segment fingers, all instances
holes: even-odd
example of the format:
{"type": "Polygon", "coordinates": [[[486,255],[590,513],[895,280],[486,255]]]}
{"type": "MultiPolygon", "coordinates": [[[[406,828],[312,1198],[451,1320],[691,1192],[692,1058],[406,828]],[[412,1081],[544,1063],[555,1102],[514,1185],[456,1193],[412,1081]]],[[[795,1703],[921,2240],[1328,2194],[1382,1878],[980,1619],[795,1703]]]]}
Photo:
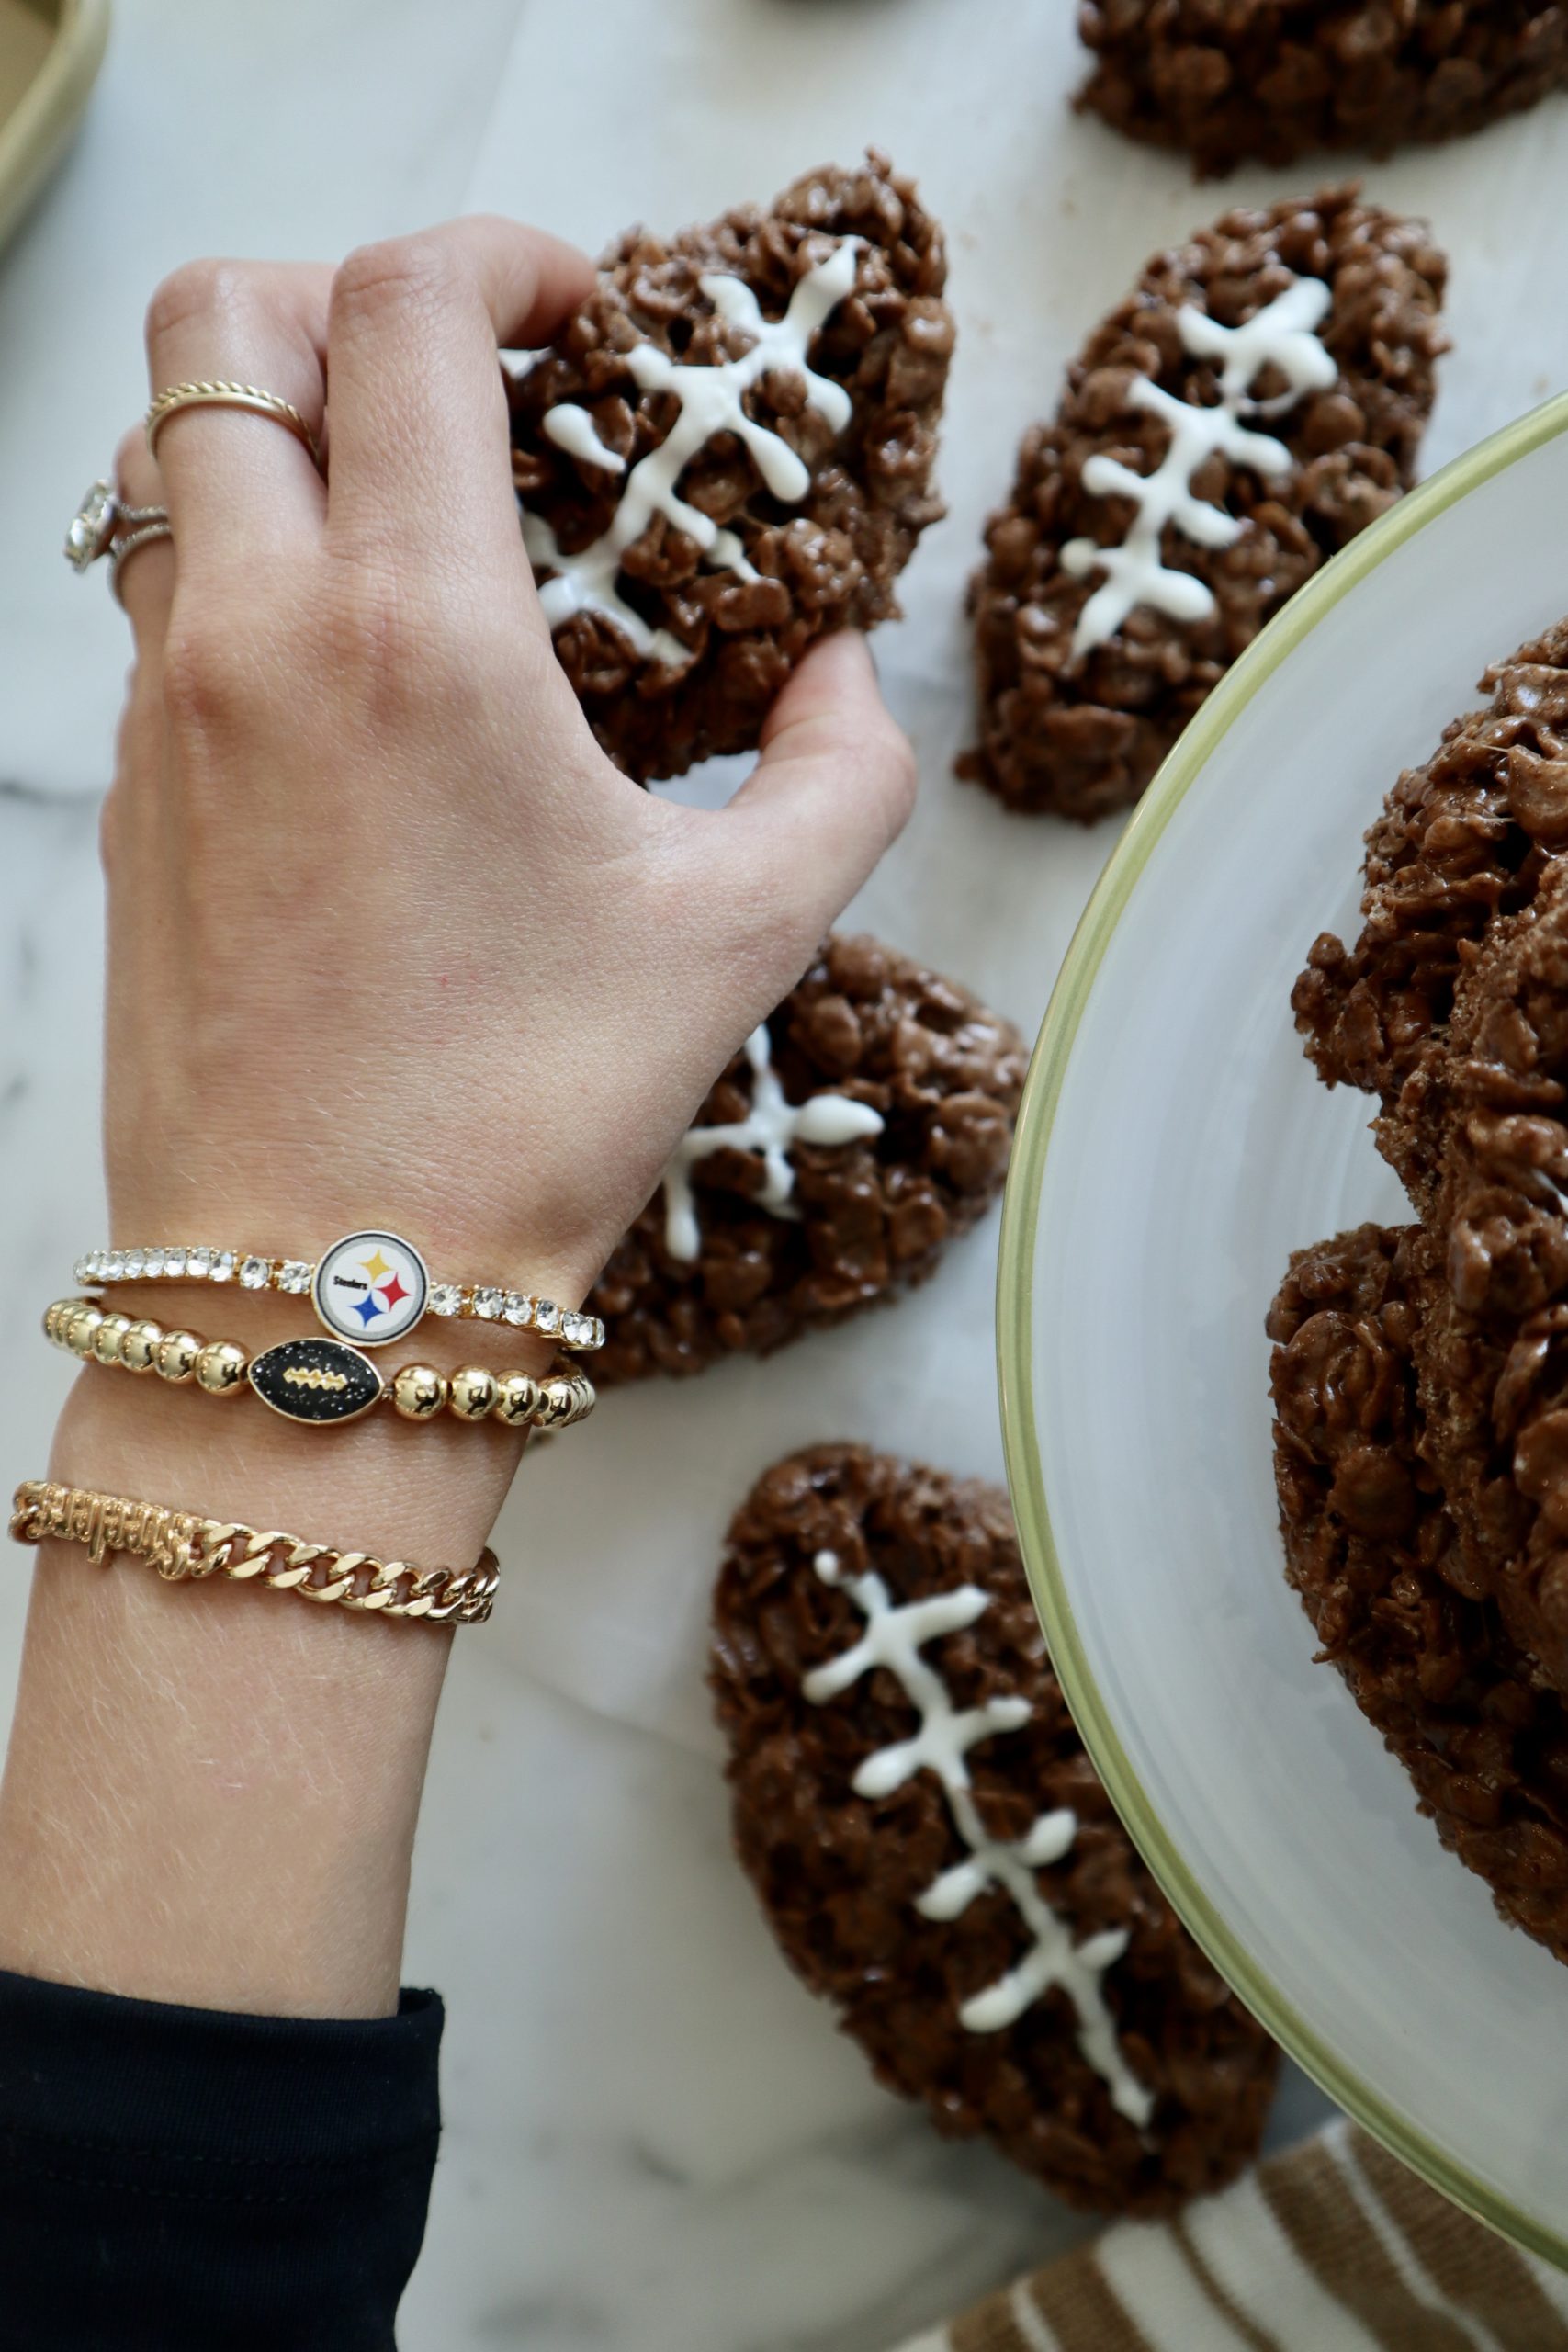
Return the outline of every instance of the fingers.
{"type": "MultiPolygon", "coordinates": [[[[321,437],[331,360],[333,508],[348,543],[394,546],[401,560],[477,551],[482,562],[503,561],[537,616],[517,524],[498,347],[547,340],[594,282],[588,259],[548,235],[498,220],[472,219],[354,254],[334,276],[327,267],[207,261],[187,265],[161,286],[148,312],[149,367],[153,393],[182,381],[231,381],[257,386],[289,401],[321,437]]],[[[280,422],[243,409],[203,404],[173,412],[159,428],[157,452],[184,578],[297,547],[327,515],[327,491],[305,447],[280,422]]]]}
{"type": "MultiPolygon", "coordinates": [[[[197,260],[180,268],[159,288],[147,312],[147,346],[152,392],[189,381],[232,381],[261,388],[292,403],[320,438],[324,413],[324,347],[331,272],[324,266],[197,260]]],[[[226,405],[184,407],[167,416],[157,432],[157,451],[183,572],[202,573],[220,559],[229,562],[279,550],[320,530],[325,509],[325,485],[306,447],[276,419],[226,405]]]]}
{"type": "Polygon", "coordinates": [[[526,577],[511,472],[508,417],[497,351],[547,342],[593,285],[593,268],[584,254],[541,232],[495,218],[472,218],[355,253],[341,267],[333,287],[329,339],[333,455],[329,531],[353,542],[392,545],[417,562],[472,551],[526,577]]]}
{"type": "MultiPolygon", "coordinates": [[[[174,589],[174,552],[171,539],[162,538],[140,548],[114,570],[114,589],[132,625],[138,664],[144,668],[155,668],[160,662],[174,589]]],[[[148,450],[144,433],[139,425],[123,437],[116,460],[115,480],[121,503],[136,508],[164,506],[167,502],[161,469],[148,450]]]]}
{"type": "Polygon", "coordinates": [[[758,766],[736,797],[712,820],[732,883],[743,902],[782,898],[813,940],[837,918],[906,824],[914,804],[917,773],[909,741],[886,709],[864,638],[846,631],[819,642],[798,667],[769,716],[758,766]]]}

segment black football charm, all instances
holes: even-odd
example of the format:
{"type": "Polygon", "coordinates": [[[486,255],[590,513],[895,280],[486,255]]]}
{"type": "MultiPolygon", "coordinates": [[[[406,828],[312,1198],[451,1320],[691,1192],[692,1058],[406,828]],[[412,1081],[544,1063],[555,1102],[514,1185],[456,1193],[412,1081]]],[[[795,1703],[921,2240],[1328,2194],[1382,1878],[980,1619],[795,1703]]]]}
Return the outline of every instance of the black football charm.
{"type": "Polygon", "coordinates": [[[253,1360],[247,1374],[254,1390],[269,1408],[290,1419],[316,1424],[335,1423],[355,1419],[377,1403],[384,1391],[381,1376],[370,1360],[358,1350],[338,1340],[312,1337],[279,1343],[253,1360]]]}

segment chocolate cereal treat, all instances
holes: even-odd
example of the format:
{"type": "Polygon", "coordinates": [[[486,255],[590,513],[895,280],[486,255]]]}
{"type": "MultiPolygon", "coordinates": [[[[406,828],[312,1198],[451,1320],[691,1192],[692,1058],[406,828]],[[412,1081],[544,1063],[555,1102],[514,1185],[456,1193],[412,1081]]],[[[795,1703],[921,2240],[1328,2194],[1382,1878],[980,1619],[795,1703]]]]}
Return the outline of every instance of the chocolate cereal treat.
{"type": "Polygon", "coordinates": [[[1019,1032],[958,985],[866,937],[831,936],[801,982],[721,1075],[654,1195],[611,1258],[588,1304],[608,1328],[593,1373],[598,1386],[658,1374],[692,1374],[735,1352],[766,1354],[809,1329],[830,1325],[927,1277],[951,1238],[971,1227],[1001,1189],[1028,1057],[1019,1032]]]}
{"type": "Polygon", "coordinates": [[[1540,0],[1354,0],[1348,6],[1325,6],[1324,0],[1087,0],[1078,12],[1079,33],[1097,62],[1077,103],[1132,138],[1190,153],[1201,175],[1222,174],[1247,158],[1282,165],[1317,149],[1353,148],[1382,156],[1408,142],[1443,141],[1529,107],[1568,80],[1568,14],[1540,0]]]}
{"type": "Polygon", "coordinates": [[[864,630],[897,614],[894,585],[923,529],[943,513],[931,476],[954,322],[943,299],[945,258],[941,231],[884,155],[871,151],[859,167],[810,172],[766,209],[750,205],[668,239],[633,229],[604,257],[598,287],[554,345],[510,383],[513,469],[528,548],[560,661],[604,751],[636,780],[674,776],[711,754],[750,751],[788,674],[817,638],[849,625],[864,630]]]}
{"type": "Polygon", "coordinates": [[[1432,400],[1446,264],[1423,225],[1362,203],[1352,187],[1258,210],[1236,209],[1149,263],[1134,292],[1097,328],[1074,363],[1055,417],[1025,435],[1011,499],[987,525],[987,560],[971,586],[983,738],[959,769],[1019,810],[1051,810],[1087,823],[1134,800],[1222,673],[1300,584],[1409,487],[1432,400]]]}
{"type": "Polygon", "coordinates": [[[787,1960],[812,1990],[828,1997],[886,2086],[925,2102],[940,2132],[985,2137],[1067,2201],[1099,2211],[1155,2215],[1225,2184],[1255,2155],[1276,2076],[1277,2052],[1186,1936],[1122,1828],[1083,1749],[1045,1655],[1004,1493],[849,1445],[820,1445],[765,1474],[734,1520],[715,1598],[711,1682],[729,1751],[737,1849],[787,1960]]]}
{"type": "MultiPolygon", "coordinates": [[[[1327,1084],[1348,1083],[1393,1102],[1430,1040],[1444,1034],[1460,973],[1491,922],[1530,903],[1545,867],[1568,846],[1568,621],[1562,621],[1486,672],[1479,685],[1490,703],[1452,721],[1428,762],[1400,775],[1367,835],[1361,933],[1349,949],[1327,933],[1316,940],[1291,1000],[1309,1055],[1327,1084]]],[[[1390,1135],[1392,1155],[1407,1181],[1423,1183],[1422,1164],[1408,1159],[1408,1141],[1390,1135]]]]}
{"type": "Polygon", "coordinates": [[[1447,1040],[1429,1048],[1421,1070],[1421,1110],[1438,1143],[1427,1219],[1441,1278],[1414,1335],[1427,1453],[1441,1482],[1470,1577],[1479,1589],[1494,1590],[1511,1636],[1559,1690],[1568,1691],[1568,869],[1554,862],[1529,908],[1494,925],[1458,989],[1447,1040]]]}
{"type": "Polygon", "coordinates": [[[1319,1636],[1322,1657],[1338,1668],[1358,1705],[1404,1766],[1443,1844],[1488,1883],[1500,1914],[1568,1961],[1568,1710],[1510,1637],[1495,1603],[1475,1589],[1438,1480],[1427,1462],[1412,1351],[1433,1275],[1434,1244],[1421,1229],[1366,1226],[1297,1254],[1270,1313],[1276,1476],[1288,1573],[1319,1636]]]}

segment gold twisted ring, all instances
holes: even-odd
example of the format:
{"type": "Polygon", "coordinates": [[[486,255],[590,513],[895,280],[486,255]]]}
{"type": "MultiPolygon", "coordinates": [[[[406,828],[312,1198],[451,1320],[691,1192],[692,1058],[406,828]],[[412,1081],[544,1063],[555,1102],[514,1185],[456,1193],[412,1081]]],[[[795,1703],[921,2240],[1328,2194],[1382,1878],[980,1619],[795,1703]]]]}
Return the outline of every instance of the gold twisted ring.
{"type": "Polygon", "coordinates": [[[321,457],[316,436],[301,413],[287,400],[262,388],[236,382],[217,380],[182,383],[161,390],[150,404],[144,422],[149,452],[155,453],[158,436],[168,419],[183,408],[197,406],[227,406],[253,411],[281,424],[303,443],[319,469],[321,457]]]}

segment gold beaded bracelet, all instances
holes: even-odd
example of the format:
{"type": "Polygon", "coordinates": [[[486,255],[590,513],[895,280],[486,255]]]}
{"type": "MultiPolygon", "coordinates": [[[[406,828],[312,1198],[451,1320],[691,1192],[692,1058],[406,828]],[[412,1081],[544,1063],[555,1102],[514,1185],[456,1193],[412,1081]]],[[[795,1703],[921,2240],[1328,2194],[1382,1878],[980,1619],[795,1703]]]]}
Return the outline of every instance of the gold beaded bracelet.
{"type": "Polygon", "coordinates": [[[106,1311],[96,1298],[56,1300],[44,1313],[43,1330],[51,1342],[83,1360],[140,1374],[154,1374],[175,1385],[193,1382],[210,1396],[234,1396],[247,1385],[271,1409],[294,1421],[318,1426],[345,1423],[386,1401],[406,1420],[426,1422],[445,1410],[469,1424],[492,1419],[513,1429],[563,1430],[586,1418],[598,1401],[591,1381],[578,1369],[537,1378],[523,1371],[499,1373],[479,1365],[464,1365],[448,1376],[429,1364],[407,1363],[388,1382],[369,1357],[344,1341],[313,1337],[282,1341],[253,1358],[233,1340],[209,1341],[186,1329],[168,1330],[154,1321],[106,1311]]]}
{"type": "Polygon", "coordinates": [[[37,1480],[16,1489],[9,1529],[12,1539],[34,1545],[52,1537],[83,1544],[96,1564],[122,1553],[147,1561],[165,1581],[197,1580],[217,1575],[237,1582],[258,1581],[273,1590],[293,1591],[307,1600],[367,1613],[434,1624],[484,1623],[491,1614],[499,1573],[496,1557],[487,1547],[473,1570],[430,1569],[314,1544],[281,1532],[214,1521],[152,1503],[37,1480]]]}
{"type": "Polygon", "coordinates": [[[166,1245],[89,1251],[76,1261],[73,1279],[84,1287],[123,1282],[208,1282],[310,1298],[325,1329],[363,1348],[384,1345],[406,1336],[427,1312],[443,1318],[477,1319],[540,1333],[571,1352],[591,1352],[604,1344],[604,1321],[537,1295],[496,1286],[432,1281],[421,1254],[400,1236],[386,1230],[363,1230],[339,1238],[314,1262],[207,1246],[166,1245]]]}

